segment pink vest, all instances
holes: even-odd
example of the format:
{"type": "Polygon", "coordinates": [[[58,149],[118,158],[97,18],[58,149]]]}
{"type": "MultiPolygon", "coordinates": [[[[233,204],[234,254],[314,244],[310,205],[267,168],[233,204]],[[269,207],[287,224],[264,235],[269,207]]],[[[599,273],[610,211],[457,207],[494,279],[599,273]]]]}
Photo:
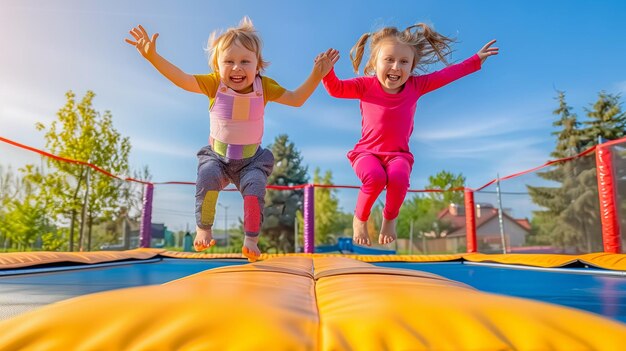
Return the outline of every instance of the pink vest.
{"type": "Polygon", "coordinates": [[[221,81],[217,90],[214,103],[210,111],[210,144],[214,152],[230,159],[242,159],[252,157],[261,143],[263,134],[264,122],[264,101],[261,76],[257,76],[253,83],[253,89],[252,93],[242,94],[238,93],[229,88],[221,81]]]}

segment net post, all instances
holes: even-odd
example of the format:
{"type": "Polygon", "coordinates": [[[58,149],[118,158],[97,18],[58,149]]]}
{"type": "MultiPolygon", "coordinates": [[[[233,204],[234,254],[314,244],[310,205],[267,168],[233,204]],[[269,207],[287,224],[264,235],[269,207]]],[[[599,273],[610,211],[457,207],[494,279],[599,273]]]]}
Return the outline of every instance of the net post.
{"type": "Polygon", "coordinates": [[[601,225],[602,229],[602,236],[604,252],[611,253],[621,253],[620,228],[618,218],[618,212],[616,206],[616,183],[614,178],[612,150],[610,146],[605,147],[599,144],[596,149],[596,164],[601,225]]]}
{"type": "Polygon", "coordinates": [[[314,185],[309,184],[304,187],[303,220],[304,218],[304,239],[303,237],[304,245],[304,253],[314,253],[314,185]]]}
{"type": "Polygon", "coordinates": [[[476,229],[476,224],[474,194],[473,190],[469,188],[465,188],[464,192],[465,204],[466,230],[467,253],[473,253],[477,252],[476,229]]]}
{"type": "Polygon", "coordinates": [[[152,208],[154,185],[152,184],[146,184],[144,191],[143,204],[140,233],[140,247],[145,248],[149,248],[151,241],[151,222],[152,208]]]}

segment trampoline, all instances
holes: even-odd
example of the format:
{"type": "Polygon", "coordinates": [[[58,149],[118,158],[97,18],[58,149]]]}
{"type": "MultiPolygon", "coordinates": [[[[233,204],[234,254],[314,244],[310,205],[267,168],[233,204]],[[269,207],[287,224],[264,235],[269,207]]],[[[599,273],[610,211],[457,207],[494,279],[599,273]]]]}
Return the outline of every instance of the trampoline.
{"type": "Polygon", "coordinates": [[[202,349],[218,349],[229,344],[234,349],[264,348],[295,349],[402,349],[408,344],[420,348],[488,349],[542,347],[556,341],[564,343],[555,348],[571,349],[581,345],[586,349],[608,349],[626,340],[626,275],[623,265],[624,255],[595,254],[578,256],[552,255],[504,255],[372,256],[317,254],[263,255],[262,261],[251,264],[236,255],[219,255],[175,253],[152,249],[118,253],[108,263],[99,258],[85,264],[69,261],[66,256],[39,259],[37,253],[24,260],[1,260],[9,254],[0,255],[0,306],[3,330],[20,330],[0,341],[2,349],[53,345],[49,339],[63,340],[63,333],[69,333],[68,340],[88,349],[110,348],[154,349],[193,349],[200,344],[202,349]],[[270,332],[277,343],[271,346],[262,338],[259,344],[246,342],[205,344],[185,341],[180,334],[149,338],[146,344],[138,343],[145,334],[140,327],[154,331],[154,316],[161,318],[158,330],[188,329],[183,320],[200,311],[184,302],[195,292],[231,306],[217,313],[214,305],[201,313],[201,320],[217,329],[211,336],[229,340],[237,335],[238,326],[260,328],[251,338],[270,332]],[[434,327],[446,325],[448,336],[438,336],[440,331],[423,331],[419,327],[404,325],[405,330],[395,330],[373,336],[371,330],[360,328],[358,313],[381,319],[373,324],[397,323],[405,318],[413,324],[427,318],[434,327]],[[448,301],[457,303],[454,314],[446,317],[442,305],[431,310],[424,294],[434,283],[447,285],[434,296],[451,293],[448,301]],[[260,307],[264,318],[241,315],[240,305],[257,297],[278,295],[274,303],[260,307]],[[78,319],[98,319],[107,326],[111,324],[122,329],[105,331],[77,326],[78,319]],[[383,288],[395,289],[387,302],[375,300],[376,291],[383,288]],[[477,305],[462,301],[468,297],[469,288],[483,295],[477,305]],[[104,340],[94,343],[94,333],[102,333],[110,339],[112,333],[121,339],[116,341],[104,340]],[[317,339],[308,340],[302,333],[318,325],[317,339]],[[339,277],[332,288],[326,287],[322,281],[339,277]],[[312,303],[311,315],[299,310],[312,303]],[[174,289],[180,296],[166,292],[159,294],[162,289],[174,289]],[[520,265],[502,264],[516,260],[525,261],[520,265]],[[134,293],[145,306],[132,302],[134,293]],[[219,283],[207,285],[210,279],[219,279],[219,283]],[[365,305],[360,297],[374,299],[365,305]],[[509,335],[514,328],[521,337],[509,335]],[[93,310],[84,311],[84,305],[93,306],[93,310]],[[352,279],[381,279],[373,282],[352,279]],[[127,312],[122,317],[114,308],[127,312]],[[129,318],[139,318],[130,325],[129,318]],[[614,269],[601,268],[607,264],[614,269]]]}

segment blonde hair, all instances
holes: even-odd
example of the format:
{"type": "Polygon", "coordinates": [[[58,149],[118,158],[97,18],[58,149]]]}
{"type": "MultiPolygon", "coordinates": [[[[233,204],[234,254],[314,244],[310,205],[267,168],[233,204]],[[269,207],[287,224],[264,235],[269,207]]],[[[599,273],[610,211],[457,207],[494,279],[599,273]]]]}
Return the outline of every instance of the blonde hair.
{"type": "Polygon", "coordinates": [[[411,71],[423,70],[426,65],[440,61],[448,65],[446,58],[452,51],[450,45],[454,40],[438,33],[422,22],[408,27],[403,32],[394,27],[386,27],[373,33],[366,33],[362,35],[350,52],[350,56],[353,66],[354,71],[358,74],[361,61],[364,53],[367,40],[371,38],[369,50],[370,51],[369,58],[363,70],[365,75],[371,75],[375,73],[375,62],[382,43],[388,41],[392,41],[409,46],[414,53],[414,58],[411,71]]]}
{"type": "Polygon", "coordinates": [[[269,62],[264,61],[261,54],[262,48],[262,41],[256,31],[251,20],[248,16],[244,16],[237,27],[228,29],[220,35],[218,31],[212,32],[208,41],[209,63],[210,67],[215,71],[219,70],[218,66],[219,57],[222,51],[229,47],[234,43],[238,43],[247,49],[255,53],[258,63],[257,71],[262,72],[269,64],[269,62]]]}

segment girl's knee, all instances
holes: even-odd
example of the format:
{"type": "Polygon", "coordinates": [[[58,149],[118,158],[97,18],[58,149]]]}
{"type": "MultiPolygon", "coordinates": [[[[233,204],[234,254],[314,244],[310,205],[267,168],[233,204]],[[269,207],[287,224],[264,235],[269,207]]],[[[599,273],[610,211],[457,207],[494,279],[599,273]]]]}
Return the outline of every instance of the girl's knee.
{"type": "Polygon", "coordinates": [[[387,182],[387,175],[383,172],[373,172],[366,175],[363,180],[363,185],[369,188],[376,190],[382,190],[385,186],[387,182]]]}
{"type": "Polygon", "coordinates": [[[196,183],[196,188],[197,194],[201,193],[207,190],[222,190],[226,186],[227,186],[230,180],[220,167],[203,167],[199,168],[196,183]]]}
{"type": "Polygon", "coordinates": [[[392,186],[407,187],[408,189],[410,176],[411,169],[411,165],[409,161],[402,158],[395,158],[389,165],[387,171],[387,175],[388,179],[387,184],[392,186]]]}
{"type": "Polygon", "coordinates": [[[408,174],[392,172],[388,175],[387,186],[390,187],[404,187],[408,188],[409,186],[409,176],[408,174]]]}
{"type": "Polygon", "coordinates": [[[242,174],[240,180],[239,187],[243,196],[253,195],[252,196],[264,197],[267,184],[267,175],[262,171],[258,169],[252,169],[248,170],[242,174]]]}
{"type": "Polygon", "coordinates": [[[210,179],[221,178],[222,176],[222,172],[220,167],[217,167],[213,164],[205,164],[198,168],[198,178],[199,180],[204,179],[210,179]]]}

